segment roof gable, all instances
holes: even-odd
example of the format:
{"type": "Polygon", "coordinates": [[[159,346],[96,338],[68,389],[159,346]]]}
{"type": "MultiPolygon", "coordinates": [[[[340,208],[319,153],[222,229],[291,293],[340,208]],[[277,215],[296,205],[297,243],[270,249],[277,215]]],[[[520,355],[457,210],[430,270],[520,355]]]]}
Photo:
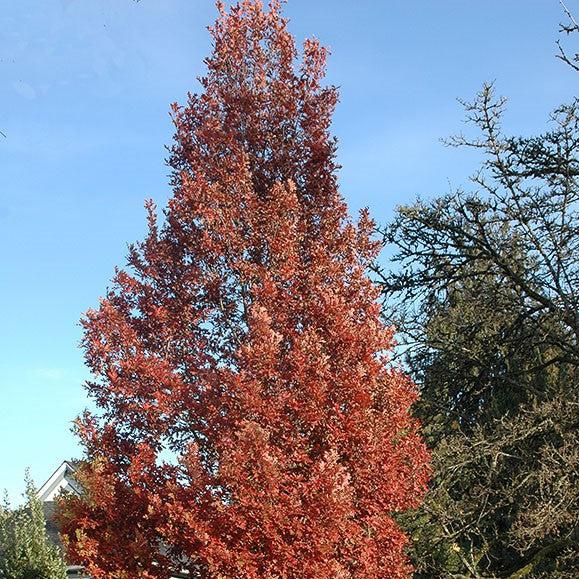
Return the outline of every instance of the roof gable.
{"type": "Polygon", "coordinates": [[[40,488],[37,493],[40,500],[44,502],[53,501],[60,492],[70,492],[79,496],[81,492],[78,482],[74,480],[73,475],[76,469],[75,465],[70,461],[64,461],[54,472],[50,477],[40,488]]]}

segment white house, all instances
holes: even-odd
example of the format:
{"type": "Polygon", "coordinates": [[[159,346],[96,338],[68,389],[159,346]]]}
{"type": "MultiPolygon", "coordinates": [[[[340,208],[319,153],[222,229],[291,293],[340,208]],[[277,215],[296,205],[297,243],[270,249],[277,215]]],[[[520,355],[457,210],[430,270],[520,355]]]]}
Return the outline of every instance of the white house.
{"type": "MultiPolygon", "coordinates": [[[[62,492],[70,492],[76,494],[80,494],[81,490],[78,484],[73,477],[77,464],[73,461],[64,461],[53,473],[49,478],[39,489],[37,494],[43,504],[46,523],[47,534],[53,543],[60,544],[59,531],[54,519],[55,501],[58,494],[62,492]]],[[[75,565],[69,565],[67,568],[67,576],[80,579],[81,578],[89,579],[82,571],[82,567],[75,565]]]]}

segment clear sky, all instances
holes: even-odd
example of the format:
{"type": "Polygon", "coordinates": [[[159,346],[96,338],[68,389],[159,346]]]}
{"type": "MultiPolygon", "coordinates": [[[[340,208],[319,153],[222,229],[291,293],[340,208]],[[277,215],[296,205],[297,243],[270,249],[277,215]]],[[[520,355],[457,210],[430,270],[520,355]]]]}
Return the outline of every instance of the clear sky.
{"type": "MultiPolygon", "coordinates": [[[[83,366],[78,318],[102,296],[116,264],[123,264],[127,244],[144,233],[143,198],[152,197],[162,206],[169,195],[163,156],[172,134],[168,105],[198,88],[196,80],[210,47],[206,26],[216,17],[211,0],[0,0],[0,129],[7,137],[0,136],[0,489],[5,487],[14,499],[20,495],[25,467],[30,467],[34,479],[42,483],[63,459],[79,455],[69,423],[87,404],[81,383],[88,376],[83,366]]],[[[341,189],[354,211],[368,204],[377,220],[387,221],[395,207],[419,194],[424,196],[448,192],[450,186],[465,185],[477,162],[474,155],[442,147],[438,139],[463,129],[462,112],[455,97],[471,98],[484,81],[495,80],[498,92],[510,98],[506,129],[527,134],[542,130],[549,111],[575,94],[577,78],[554,57],[558,23],[562,18],[558,0],[290,0],[285,10],[297,39],[314,35],[331,48],[328,79],[342,88],[334,129],[340,140],[341,189]]],[[[567,5],[579,15],[579,0],[568,0],[567,5]]]]}

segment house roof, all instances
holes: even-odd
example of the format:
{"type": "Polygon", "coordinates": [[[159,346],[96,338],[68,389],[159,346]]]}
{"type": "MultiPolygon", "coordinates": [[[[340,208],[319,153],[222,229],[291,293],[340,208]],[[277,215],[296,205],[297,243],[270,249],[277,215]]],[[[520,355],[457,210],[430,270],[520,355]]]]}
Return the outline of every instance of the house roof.
{"type": "Polygon", "coordinates": [[[60,465],[40,488],[37,493],[37,495],[41,501],[46,502],[54,501],[57,495],[63,491],[70,492],[79,495],[81,490],[78,484],[73,477],[77,465],[77,461],[68,461],[64,460],[60,465]]]}

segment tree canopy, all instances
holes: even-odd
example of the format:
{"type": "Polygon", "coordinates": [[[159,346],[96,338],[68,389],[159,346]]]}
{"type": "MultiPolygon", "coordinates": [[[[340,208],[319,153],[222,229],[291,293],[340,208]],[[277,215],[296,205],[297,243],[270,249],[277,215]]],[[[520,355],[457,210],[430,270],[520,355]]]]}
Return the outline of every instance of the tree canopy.
{"type": "Polygon", "coordinates": [[[448,144],[475,148],[486,156],[481,168],[472,179],[475,191],[458,190],[449,195],[400,207],[394,221],[381,231],[386,241],[395,245],[397,268],[386,272],[377,267],[390,317],[398,318],[408,367],[420,387],[421,397],[415,413],[424,421],[427,440],[434,450],[435,477],[424,507],[404,520],[415,537],[414,557],[420,576],[517,577],[577,577],[577,543],[579,462],[577,431],[579,368],[579,132],[577,99],[557,109],[551,117],[552,129],[537,137],[511,137],[503,134],[500,123],[505,101],[494,97],[492,86],[486,85],[473,103],[465,103],[468,119],[480,132],[478,137],[457,136],[448,144]]]}
{"type": "Polygon", "coordinates": [[[366,273],[380,246],[372,239],[373,225],[365,211],[357,224],[351,220],[337,184],[336,143],[329,130],[338,91],[323,85],[326,51],[315,41],[305,40],[301,61],[276,0],[265,10],[260,2],[245,0],[228,10],[219,2],[220,17],[211,30],[214,46],[200,94],[191,94],[185,106],[173,105],[176,133],[169,160],[173,195],[159,223],[153,203],[148,204],[149,231],[145,240],[131,247],[127,268],[118,270],[112,287],[96,310],[90,310],[83,321],[85,358],[96,379],[86,384],[99,412],[85,415],[76,426],[88,459],[78,474],[87,494],[68,500],[61,520],[73,554],[94,577],[166,577],[180,568],[204,577],[407,577],[411,570],[404,549],[408,540],[391,515],[419,505],[429,473],[428,454],[408,409],[417,396],[414,385],[402,371],[389,365],[393,330],[380,319],[379,290],[366,273]]]}

